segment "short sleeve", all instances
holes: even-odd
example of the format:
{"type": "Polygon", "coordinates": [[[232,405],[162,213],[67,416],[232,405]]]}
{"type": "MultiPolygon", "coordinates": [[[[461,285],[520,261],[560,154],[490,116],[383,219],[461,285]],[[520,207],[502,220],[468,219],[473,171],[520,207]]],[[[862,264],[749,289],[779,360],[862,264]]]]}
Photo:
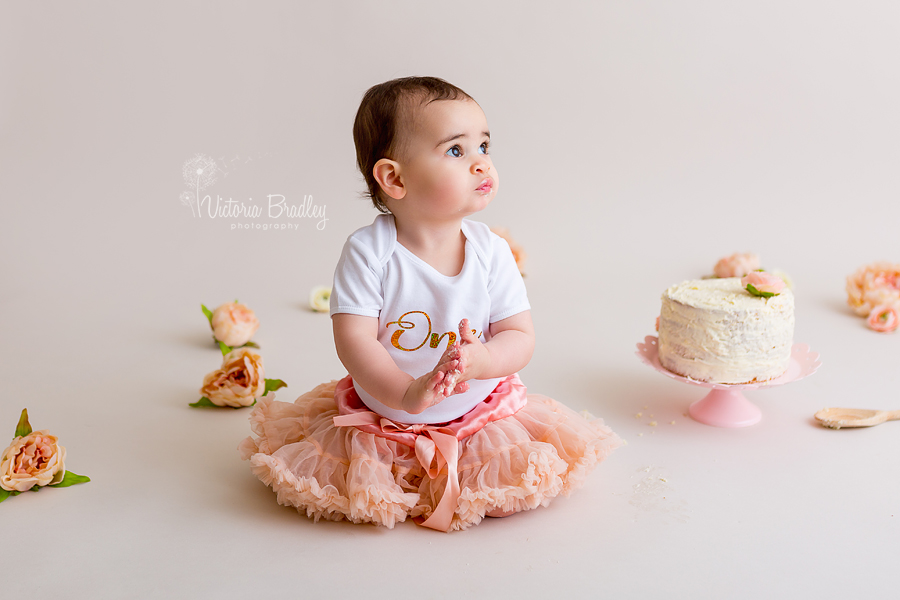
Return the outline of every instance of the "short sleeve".
{"type": "Polygon", "coordinates": [[[383,304],[382,278],[383,268],[374,252],[358,239],[351,236],[345,244],[335,271],[330,302],[330,314],[345,313],[374,317],[379,317],[383,304]]]}
{"type": "Polygon", "coordinates": [[[494,323],[530,309],[523,277],[519,271],[509,245],[504,239],[492,234],[492,244],[493,248],[490,259],[490,271],[488,279],[488,291],[491,301],[490,322],[494,323]]]}

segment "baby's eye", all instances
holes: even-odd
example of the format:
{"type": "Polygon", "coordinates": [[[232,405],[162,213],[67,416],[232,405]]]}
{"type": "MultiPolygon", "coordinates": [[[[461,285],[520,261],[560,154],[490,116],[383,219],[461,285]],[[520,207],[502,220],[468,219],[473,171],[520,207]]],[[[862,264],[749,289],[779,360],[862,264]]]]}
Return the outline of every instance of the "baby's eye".
{"type": "Polygon", "coordinates": [[[488,148],[489,150],[489,142],[485,141],[480,145],[479,149],[480,153],[484,154],[488,154],[489,153],[488,148]]]}
{"type": "Polygon", "coordinates": [[[456,145],[453,145],[446,153],[446,154],[457,158],[462,156],[462,152],[460,146],[456,145]]]}

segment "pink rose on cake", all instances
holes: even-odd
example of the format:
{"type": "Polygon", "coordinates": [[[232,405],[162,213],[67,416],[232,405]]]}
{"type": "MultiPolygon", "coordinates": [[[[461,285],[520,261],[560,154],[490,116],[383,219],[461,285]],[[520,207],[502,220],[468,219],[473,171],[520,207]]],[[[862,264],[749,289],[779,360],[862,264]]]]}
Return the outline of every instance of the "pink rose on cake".
{"type": "Polygon", "coordinates": [[[889,304],[879,305],[872,310],[867,320],[867,325],[876,332],[891,332],[896,330],[900,324],[900,302],[889,304]]]}
{"type": "Polygon", "coordinates": [[[768,272],[784,281],[786,287],[793,290],[794,287],[793,282],[789,274],[784,271],[777,269],[766,270],[768,272]]]}
{"type": "Polygon", "coordinates": [[[224,355],[221,368],[207,374],[204,378],[200,391],[201,395],[217,406],[242,407],[251,405],[266,392],[265,373],[261,355],[256,350],[244,347],[233,350],[224,355]]]}
{"type": "Polygon", "coordinates": [[[770,297],[780,294],[785,289],[785,282],[778,277],[769,273],[758,271],[754,271],[741,278],[741,284],[744,285],[749,293],[755,296],[770,297]]]}
{"type": "Polygon", "coordinates": [[[44,486],[61,482],[65,474],[64,464],[65,448],[59,445],[57,437],[49,434],[45,429],[20,437],[16,437],[4,453],[0,467],[0,488],[9,491],[25,492],[36,486],[44,486]]]}
{"type": "Polygon", "coordinates": [[[719,278],[742,277],[754,271],[760,269],[760,260],[757,254],[750,253],[735,253],[718,261],[714,268],[714,275],[719,278]]]}
{"type": "Polygon", "coordinates": [[[900,300],[900,264],[895,264],[884,262],[878,262],[862,267],[847,279],[848,303],[857,315],[865,317],[869,316],[875,306],[894,303],[900,300]]]}

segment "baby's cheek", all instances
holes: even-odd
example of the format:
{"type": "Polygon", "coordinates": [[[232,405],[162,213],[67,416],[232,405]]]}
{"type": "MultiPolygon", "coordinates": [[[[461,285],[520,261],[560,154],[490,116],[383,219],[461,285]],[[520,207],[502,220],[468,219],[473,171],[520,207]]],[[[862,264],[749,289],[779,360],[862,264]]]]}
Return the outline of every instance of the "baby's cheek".
{"type": "Polygon", "coordinates": [[[446,199],[452,199],[458,196],[460,192],[459,186],[456,181],[445,179],[436,183],[433,189],[436,196],[446,199]]]}

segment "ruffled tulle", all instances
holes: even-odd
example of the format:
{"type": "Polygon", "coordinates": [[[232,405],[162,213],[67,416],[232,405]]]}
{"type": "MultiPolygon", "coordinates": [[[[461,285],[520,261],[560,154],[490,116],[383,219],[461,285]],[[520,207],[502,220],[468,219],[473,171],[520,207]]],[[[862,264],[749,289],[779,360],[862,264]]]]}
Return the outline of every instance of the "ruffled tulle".
{"type": "MultiPolygon", "coordinates": [[[[339,415],[334,396],[337,381],[321,384],[292,403],[275,401],[270,394],[260,400],[250,415],[251,429],[257,438],[249,437],[238,446],[243,459],[249,459],[253,472],[276,492],[278,503],[294,507],[315,520],[349,520],[356,523],[370,522],[391,528],[408,517],[427,519],[438,505],[447,483],[446,469],[430,480],[411,447],[353,427],[335,427],[332,418],[339,415]]],[[[480,522],[487,513],[522,511],[548,505],[555,496],[569,494],[582,485],[589,471],[622,442],[600,419],[588,419],[546,396],[528,393],[526,406],[511,416],[491,422],[459,442],[458,474],[461,491],[449,529],[458,531],[480,522]]]]}

